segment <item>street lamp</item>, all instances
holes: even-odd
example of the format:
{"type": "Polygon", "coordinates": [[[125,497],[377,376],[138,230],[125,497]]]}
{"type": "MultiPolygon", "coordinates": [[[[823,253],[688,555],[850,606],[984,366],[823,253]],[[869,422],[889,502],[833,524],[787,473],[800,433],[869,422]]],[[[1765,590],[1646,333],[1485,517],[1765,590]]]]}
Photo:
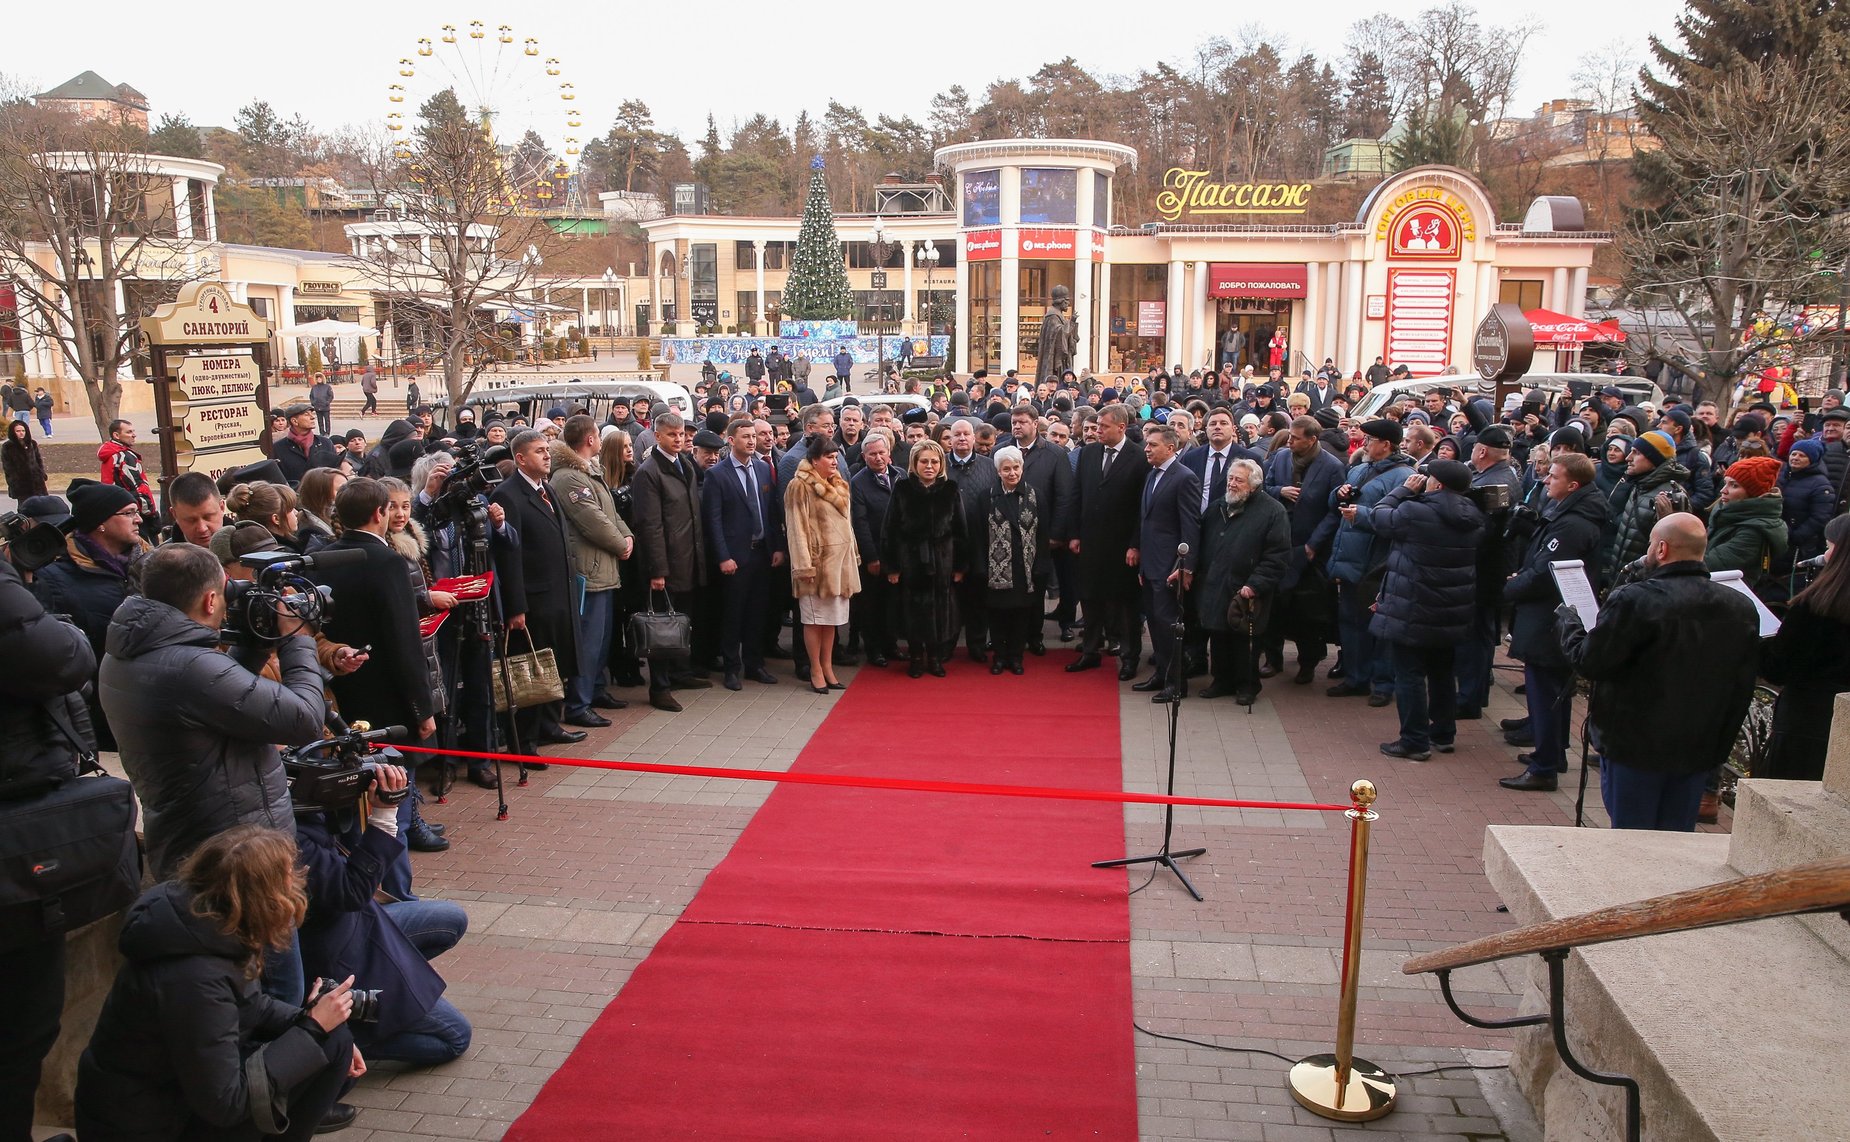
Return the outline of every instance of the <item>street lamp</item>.
{"type": "Polygon", "coordinates": [[[928,339],[932,335],[931,320],[936,306],[933,279],[933,273],[942,256],[934,241],[927,238],[918,254],[916,260],[924,267],[926,282],[926,335],[928,339]]]}
{"type": "MultiPolygon", "coordinates": [[[[886,288],[886,273],[885,268],[895,244],[889,241],[882,216],[876,215],[871,232],[869,247],[873,268],[870,284],[874,290],[883,295],[886,288]]],[[[886,334],[886,302],[877,302],[879,315],[874,321],[877,347],[877,382],[883,386],[885,382],[884,359],[884,338],[886,334]]]]}
{"type": "Polygon", "coordinates": [[[612,286],[616,280],[616,276],[612,268],[606,267],[601,276],[604,289],[604,294],[602,311],[601,332],[604,337],[608,339],[611,335],[610,324],[610,294],[612,286]]]}

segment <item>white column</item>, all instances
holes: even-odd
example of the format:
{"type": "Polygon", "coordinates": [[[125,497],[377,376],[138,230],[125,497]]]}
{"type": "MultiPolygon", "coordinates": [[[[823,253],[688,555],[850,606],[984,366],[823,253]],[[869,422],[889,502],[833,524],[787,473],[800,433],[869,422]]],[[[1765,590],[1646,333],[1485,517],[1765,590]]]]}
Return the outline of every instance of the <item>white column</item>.
{"type": "Polygon", "coordinates": [[[1347,300],[1341,292],[1342,263],[1330,262],[1324,266],[1325,291],[1322,318],[1322,345],[1315,365],[1321,366],[1323,355],[1337,360],[1340,369],[1340,350],[1343,325],[1344,304],[1347,300]]]}
{"type": "Polygon", "coordinates": [[[1090,361],[1091,341],[1093,327],[1092,264],[1090,258],[1090,232],[1082,230],[1075,233],[1076,251],[1083,246],[1085,255],[1076,254],[1074,264],[1073,314],[1075,323],[1076,338],[1072,360],[1075,373],[1090,361]]]}
{"type": "Polygon", "coordinates": [[[1549,308],[1568,315],[1571,307],[1568,299],[1569,273],[1567,267],[1558,267],[1553,270],[1551,291],[1546,303],[1549,308]]]}
{"type": "Polygon", "coordinates": [[[1182,359],[1182,315],[1185,308],[1184,293],[1184,263],[1173,258],[1168,265],[1165,317],[1165,371],[1182,359]]]}
{"type": "Polygon", "coordinates": [[[1500,300],[1499,282],[1495,265],[1485,261],[1478,266],[1474,303],[1475,309],[1467,314],[1469,321],[1460,320],[1460,325],[1468,324],[1473,331],[1478,321],[1488,314],[1491,307],[1500,300]]]}
{"type": "Polygon", "coordinates": [[[901,323],[910,323],[914,320],[915,308],[915,298],[913,286],[913,261],[914,249],[912,239],[908,238],[902,242],[903,261],[902,266],[902,308],[901,323]]]}
{"type": "Polygon", "coordinates": [[[660,275],[660,250],[657,244],[651,243],[649,247],[649,260],[646,268],[650,283],[650,324],[652,333],[658,336],[662,333],[661,325],[663,320],[662,301],[662,279],[660,275]]]}
{"type": "MultiPolygon", "coordinates": [[[[1306,264],[1306,293],[1302,305],[1306,335],[1319,334],[1323,327],[1325,311],[1329,308],[1330,302],[1320,263],[1312,262],[1306,264]]],[[[1314,357],[1316,351],[1327,351],[1316,349],[1306,354],[1314,357]]]]}
{"type": "MultiPolygon", "coordinates": [[[[278,315],[275,328],[279,329],[292,327],[296,324],[293,295],[293,291],[289,286],[285,285],[279,288],[278,315]]],[[[299,363],[299,354],[301,350],[301,342],[295,338],[283,339],[278,338],[282,350],[273,358],[281,365],[293,365],[299,363]]]]}
{"type": "Polygon", "coordinates": [[[955,334],[951,348],[952,364],[955,371],[961,374],[970,372],[968,347],[973,334],[968,283],[968,265],[962,249],[963,241],[961,235],[955,235],[952,240],[959,253],[954,267],[953,284],[955,295],[956,317],[955,334]]]}
{"type": "Polygon", "coordinates": [[[1338,362],[1346,376],[1361,368],[1361,344],[1360,331],[1364,320],[1363,267],[1361,262],[1352,260],[1344,264],[1343,270],[1341,349],[1338,362]]]}
{"type": "Polygon", "coordinates": [[[1184,362],[1186,369],[1192,371],[1200,366],[1208,354],[1207,344],[1212,334],[1212,323],[1208,310],[1209,262],[1199,261],[1193,264],[1194,279],[1191,294],[1191,310],[1190,319],[1192,332],[1190,356],[1184,362]]]}
{"type": "Polygon", "coordinates": [[[1566,311],[1570,316],[1579,317],[1585,316],[1587,299],[1588,275],[1588,267],[1576,267],[1571,271],[1569,300],[1571,308],[1566,311]]]}
{"type": "Polygon", "coordinates": [[[765,268],[765,240],[755,239],[752,243],[754,251],[755,274],[754,321],[753,327],[755,335],[769,335],[766,301],[765,268]]]}
{"type": "Polygon", "coordinates": [[[1092,354],[1088,361],[1094,372],[1102,374],[1109,371],[1110,361],[1111,265],[1107,262],[1100,264],[1097,295],[1094,301],[1097,335],[1091,341],[1092,354]]]}
{"type": "Polygon", "coordinates": [[[172,178],[170,182],[170,191],[172,195],[176,236],[179,240],[191,240],[195,235],[194,229],[195,221],[191,216],[191,205],[186,193],[186,178],[172,178]]]}
{"type": "Polygon", "coordinates": [[[590,334],[589,329],[592,324],[590,320],[592,312],[589,307],[589,286],[581,286],[580,331],[583,336],[589,338],[590,334]]]}

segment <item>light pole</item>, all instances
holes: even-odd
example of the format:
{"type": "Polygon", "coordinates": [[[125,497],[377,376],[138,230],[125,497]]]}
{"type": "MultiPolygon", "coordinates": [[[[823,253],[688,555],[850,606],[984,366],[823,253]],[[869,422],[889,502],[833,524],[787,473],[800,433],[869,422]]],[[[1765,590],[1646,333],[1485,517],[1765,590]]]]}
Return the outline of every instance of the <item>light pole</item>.
{"type": "MultiPolygon", "coordinates": [[[[882,216],[876,215],[872,228],[869,249],[874,268],[871,277],[871,284],[874,290],[884,294],[886,286],[885,266],[896,244],[889,241],[882,216]]],[[[877,349],[877,384],[885,385],[884,359],[884,338],[886,333],[885,302],[880,302],[878,311],[881,316],[874,321],[877,349]]]]}
{"type": "Polygon", "coordinates": [[[917,256],[917,261],[924,267],[926,286],[926,333],[928,346],[932,330],[931,318],[935,315],[936,308],[934,289],[933,273],[942,256],[934,241],[927,238],[917,256]]]}
{"type": "Polygon", "coordinates": [[[391,343],[391,350],[387,364],[396,384],[399,372],[400,355],[398,341],[398,331],[395,326],[393,272],[398,245],[394,238],[386,237],[382,243],[386,264],[387,308],[388,312],[387,327],[391,343]]]}
{"type": "Polygon", "coordinates": [[[616,276],[612,268],[606,267],[601,276],[604,292],[601,324],[600,322],[601,333],[608,343],[611,336],[610,321],[610,295],[612,286],[616,280],[616,276]]]}

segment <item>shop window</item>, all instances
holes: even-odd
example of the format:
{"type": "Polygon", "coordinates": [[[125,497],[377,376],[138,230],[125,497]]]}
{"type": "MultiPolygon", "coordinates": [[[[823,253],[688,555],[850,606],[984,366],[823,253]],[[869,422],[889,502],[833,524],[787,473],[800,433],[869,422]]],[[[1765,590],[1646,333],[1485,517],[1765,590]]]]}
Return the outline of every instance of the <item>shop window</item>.
{"type": "Polygon", "coordinates": [[[1507,279],[1500,282],[1499,295],[1499,302],[1517,304],[1525,313],[1542,307],[1544,282],[1540,280],[1516,279],[1507,279]]]}
{"type": "Polygon", "coordinates": [[[965,228],[993,226],[1000,224],[1000,171],[995,169],[964,172],[962,176],[962,221],[965,228]]]}
{"type": "Polygon", "coordinates": [[[1093,226],[1100,229],[1109,229],[1109,215],[1111,180],[1107,175],[1101,172],[1094,172],[1093,226]]]}
{"type": "Polygon", "coordinates": [[[904,262],[904,243],[889,241],[886,258],[882,264],[876,264],[872,244],[867,242],[846,242],[847,263],[849,269],[875,269],[879,268],[902,269],[904,262]]]}
{"type": "Polygon", "coordinates": [[[751,241],[741,240],[735,242],[735,268],[741,270],[756,270],[756,249],[751,241]]]}
{"type": "Polygon", "coordinates": [[[1020,219],[1021,224],[1074,224],[1076,220],[1078,171],[1069,169],[1023,168],[1021,172],[1020,219]]]}

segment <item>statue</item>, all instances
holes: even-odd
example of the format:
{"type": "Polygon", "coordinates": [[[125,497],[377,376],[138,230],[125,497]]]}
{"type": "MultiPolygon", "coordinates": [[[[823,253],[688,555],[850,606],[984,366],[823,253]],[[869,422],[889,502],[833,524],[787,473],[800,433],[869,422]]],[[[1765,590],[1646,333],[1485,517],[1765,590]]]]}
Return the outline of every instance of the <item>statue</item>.
{"type": "Polygon", "coordinates": [[[1067,312],[1070,306],[1070,291],[1063,285],[1055,285],[1052,290],[1051,303],[1042,320],[1037,351],[1037,380],[1046,380],[1058,383],[1063,373],[1071,369],[1077,338],[1077,328],[1067,312]]]}

